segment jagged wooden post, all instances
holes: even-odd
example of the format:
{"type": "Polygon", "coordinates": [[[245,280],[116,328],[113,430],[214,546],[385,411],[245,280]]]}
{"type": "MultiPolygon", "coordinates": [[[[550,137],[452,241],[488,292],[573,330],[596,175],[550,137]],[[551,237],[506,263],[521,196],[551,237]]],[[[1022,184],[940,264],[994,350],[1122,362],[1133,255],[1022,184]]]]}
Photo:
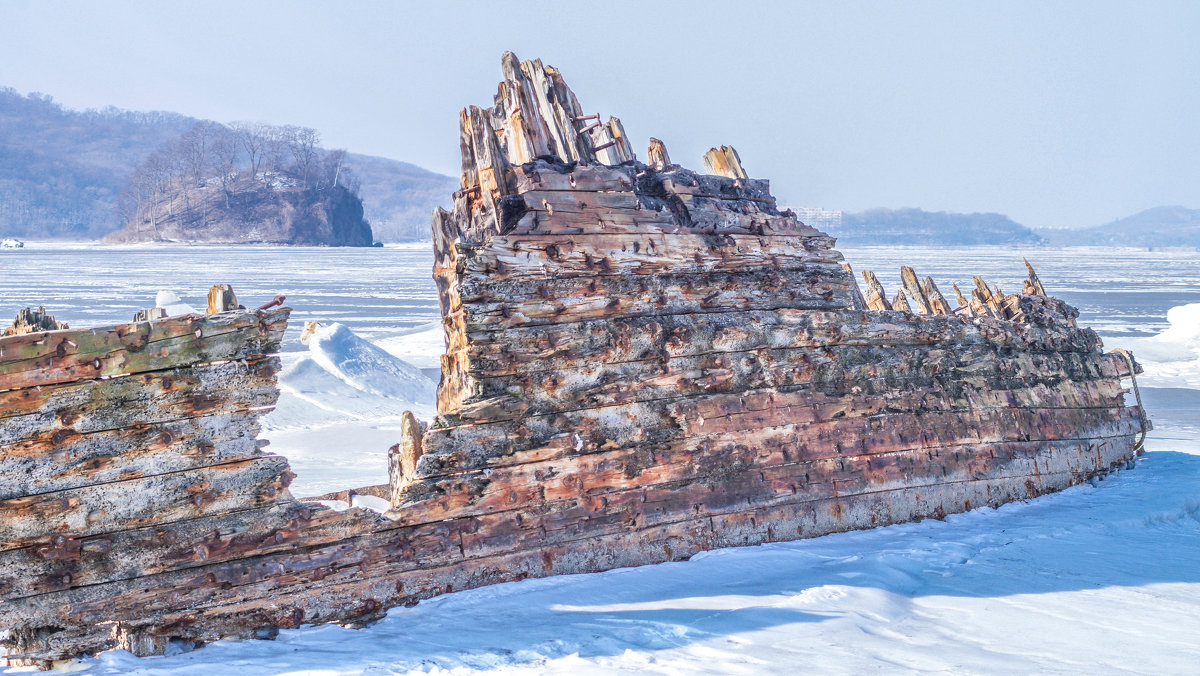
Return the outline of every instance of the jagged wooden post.
{"type": "Polygon", "coordinates": [[[742,167],[738,153],[732,146],[723,146],[712,148],[703,157],[706,168],[709,173],[730,178],[745,179],[749,176],[742,167]]]}
{"type": "Polygon", "coordinates": [[[932,314],[930,303],[924,294],[916,276],[913,268],[909,266],[901,266],[901,277],[904,288],[912,298],[913,311],[918,314],[932,314]]]}
{"type": "Polygon", "coordinates": [[[422,445],[423,429],[413,413],[409,411],[403,411],[401,422],[401,442],[389,448],[388,455],[389,482],[391,487],[391,502],[393,507],[399,504],[403,488],[414,474],[418,462],[423,452],[422,445]]]}
{"type": "Polygon", "coordinates": [[[27,307],[19,311],[12,325],[3,331],[0,335],[17,335],[43,331],[61,330],[69,328],[65,322],[59,322],[52,316],[47,314],[44,307],[39,306],[37,310],[27,307]]]}
{"type": "Polygon", "coordinates": [[[921,289],[923,293],[928,301],[933,314],[948,315],[953,314],[953,311],[931,277],[927,275],[922,282],[921,289]]]}
{"type": "Polygon", "coordinates": [[[850,263],[842,262],[841,266],[844,271],[847,272],[850,280],[853,285],[852,290],[853,309],[858,310],[863,310],[867,308],[866,302],[854,276],[850,263]]]}
{"type": "Polygon", "coordinates": [[[234,310],[238,309],[238,301],[230,284],[218,284],[211,287],[208,294],[208,301],[207,314],[212,314],[234,310]]]}
{"type": "Polygon", "coordinates": [[[1026,258],[1022,258],[1027,268],[1029,275],[1028,281],[1032,286],[1034,290],[1034,294],[1043,296],[1047,295],[1045,290],[1040,281],[1040,280],[1033,267],[1026,258]]]}
{"type": "Polygon", "coordinates": [[[656,138],[650,137],[647,158],[648,164],[657,170],[662,171],[671,164],[670,158],[664,143],[656,138]]]}
{"type": "Polygon", "coordinates": [[[965,310],[967,316],[975,316],[975,311],[970,301],[965,297],[956,283],[952,284],[959,307],[956,311],[965,310]]]}
{"type": "Polygon", "coordinates": [[[908,312],[912,311],[907,298],[903,289],[897,291],[897,293],[891,303],[892,309],[900,311],[908,312]]]}
{"type": "Polygon", "coordinates": [[[1003,319],[1005,318],[998,301],[984,279],[980,276],[975,276],[973,280],[975,284],[976,288],[975,292],[978,296],[979,300],[986,309],[986,313],[992,317],[998,319],[1003,319]]]}
{"type": "Polygon", "coordinates": [[[971,295],[971,308],[976,317],[988,317],[999,318],[993,313],[991,305],[989,305],[983,292],[977,288],[972,290],[971,295]]]}
{"type": "Polygon", "coordinates": [[[615,165],[634,160],[635,158],[620,120],[615,117],[610,117],[608,121],[596,130],[600,132],[600,138],[594,138],[597,161],[610,165],[615,165]]]}
{"type": "Polygon", "coordinates": [[[872,271],[866,270],[862,272],[866,287],[865,301],[868,309],[878,311],[894,309],[892,304],[888,302],[885,289],[872,271]]]}
{"type": "Polygon", "coordinates": [[[135,314],[132,322],[148,322],[166,318],[167,314],[165,308],[159,307],[155,307],[138,310],[135,314]]]}

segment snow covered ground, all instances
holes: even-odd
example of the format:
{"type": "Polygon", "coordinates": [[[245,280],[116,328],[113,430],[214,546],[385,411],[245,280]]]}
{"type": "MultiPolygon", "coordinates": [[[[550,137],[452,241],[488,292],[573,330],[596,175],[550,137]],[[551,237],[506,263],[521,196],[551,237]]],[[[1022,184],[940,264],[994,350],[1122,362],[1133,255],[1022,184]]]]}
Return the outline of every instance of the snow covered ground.
{"type": "MultiPolygon", "coordinates": [[[[1146,366],[1141,390],[1156,427],[1136,468],[1041,499],[924,522],[794,542],[708,552],[686,562],[514,583],[448,595],[391,611],[386,619],[361,631],[327,626],[283,631],[276,641],[219,642],[189,653],[140,660],[117,650],[75,665],[83,672],[102,674],[341,674],[519,672],[544,673],[860,673],[865,671],[967,673],[1195,673],[1200,670],[1200,275],[1200,257],[1193,253],[1074,249],[1031,251],[1047,290],[1082,308],[1081,323],[1100,329],[1107,347],[1129,347],[1146,366]]],[[[27,271],[0,271],[0,311],[13,314],[19,304],[44,303],[53,314],[82,325],[124,320],[160,287],[171,287],[191,304],[201,304],[208,283],[230,281],[244,302],[286,292],[298,316],[285,347],[281,405],[266,421],[269,450],[289,455],[298,474],[296,493],[309,495],[386,480],[386,448],[398,439],[398,414],[406,408],[429,416],[432,381],[423,380],[442,348],[426,248],[404,247],[344,254],[336,250],[190,248],[171,254],[145,249],[46,249],[61,264],[92,262],[98,272],[70,280],[87,294],[82,300],[58,289],[47,269],[31,262],[27,271]],[[304,318],[327,322],[317,340],[302,346],[297,339],[304,318]],[[103,299],[112,281],[136,301],[103,299]],[[207,264],[214,252],[231,259],[222,267],[207,264]],[[318,252],[341,267],[330,271],[318,252]]],[[[980,273],[1014,290],[1024,274],[1020,251],[999,248],[905,249],[846,249],[855,270],[872,269],[892,289],[899,264],[911,264],[943,285],[980,273]]]]}

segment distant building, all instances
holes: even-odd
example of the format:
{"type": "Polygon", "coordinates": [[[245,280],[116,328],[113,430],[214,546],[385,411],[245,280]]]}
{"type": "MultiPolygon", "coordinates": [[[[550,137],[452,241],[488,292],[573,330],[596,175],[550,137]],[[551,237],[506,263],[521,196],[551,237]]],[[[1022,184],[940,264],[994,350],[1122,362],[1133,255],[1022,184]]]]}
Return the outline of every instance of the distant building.
{"type": "Polygon", "coordinates": [[[789,207],[796,215],[799,220],[806,225],[828,233],[841,228],[843,212],[839,210],[832,210],[813,207],[789,207]]]}

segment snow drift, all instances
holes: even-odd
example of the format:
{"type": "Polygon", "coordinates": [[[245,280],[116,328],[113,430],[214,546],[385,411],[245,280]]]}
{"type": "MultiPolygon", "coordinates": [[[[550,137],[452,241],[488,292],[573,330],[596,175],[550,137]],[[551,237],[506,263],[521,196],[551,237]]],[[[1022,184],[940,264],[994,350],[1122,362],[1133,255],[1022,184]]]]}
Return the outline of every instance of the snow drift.
{"type": "Polygon", "coordinates": [[[1157,335],[1147,338],[1125,339],[1119,342],[1132,351],[1145,368],[1145,374],[1139,378],[1141,384],[1152,387],[1167,387],[1200,389],[1200,302],[1170,308],[1166,314],[1170,326],[1157,335]]]}
{"type": "Polygon", "coordinates": [[[267,419],[268,428],[307,426],[317,423],[397,417],[405,410],[411,410],[420,417],[432,416],[435,408],[436,384],[418,368],[388,353],[357,335],[340,323],[320,327],[308,339],[308,351],[285,368],[279,379],[282,396],[276,410],[267,419]]]}
{"type": "Polygon", "coordinates": [[[275,410],[263,419],[272,451],[287,456],[297,477],[290,490],[299,497],[387,482],[387,448],[400,440],[400,415],[407,409],[420,418],[431,418],[436,412],[436,384],[412,364],[395,357],[357,335],[340,323],[319,327],[307,338],[308,352],[299,356],[283,355],[288,364],[279,377],[280,398],[275,410]]]}

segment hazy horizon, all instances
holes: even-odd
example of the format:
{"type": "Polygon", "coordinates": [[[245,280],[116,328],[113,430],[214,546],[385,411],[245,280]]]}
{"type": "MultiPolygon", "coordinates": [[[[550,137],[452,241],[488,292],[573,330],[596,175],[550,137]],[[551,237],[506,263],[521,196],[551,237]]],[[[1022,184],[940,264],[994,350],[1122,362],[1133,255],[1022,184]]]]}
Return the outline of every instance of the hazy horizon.
{"type": "Polygon", "coordinates": [[[559,67],[587,110],[620,117],[641,155],[649,135],[664,139],[674,160],[695,169],[705,148],[732,143],[752,176],[769,178],[780,203],[857,211],[876,207],[1002,213],[1031,228],[1099,225],[1158,205],[1200,206],[1200,130],[1192,122],[1200,94],[1200,5],[1166,2],[1132,5],[1109,3],[768,3],[752,7],[707,2],[655,4],[607,3],[601,8],[525,2],[522,13],[498,11],[496,5],[468,3],[437,7],[365,2],[336,7],[321,3],[82,3],[8,1],[0,28],[0,84],[25,93],[39,91],[68,107],[164,110],[225,122],[247,119],[312,126],[323,134],[325,145],[405,161],[443,174],[458,174],[458,111],[467,104],[489,104],[499,78],[499,56],[506,49],[559,67]]]}

